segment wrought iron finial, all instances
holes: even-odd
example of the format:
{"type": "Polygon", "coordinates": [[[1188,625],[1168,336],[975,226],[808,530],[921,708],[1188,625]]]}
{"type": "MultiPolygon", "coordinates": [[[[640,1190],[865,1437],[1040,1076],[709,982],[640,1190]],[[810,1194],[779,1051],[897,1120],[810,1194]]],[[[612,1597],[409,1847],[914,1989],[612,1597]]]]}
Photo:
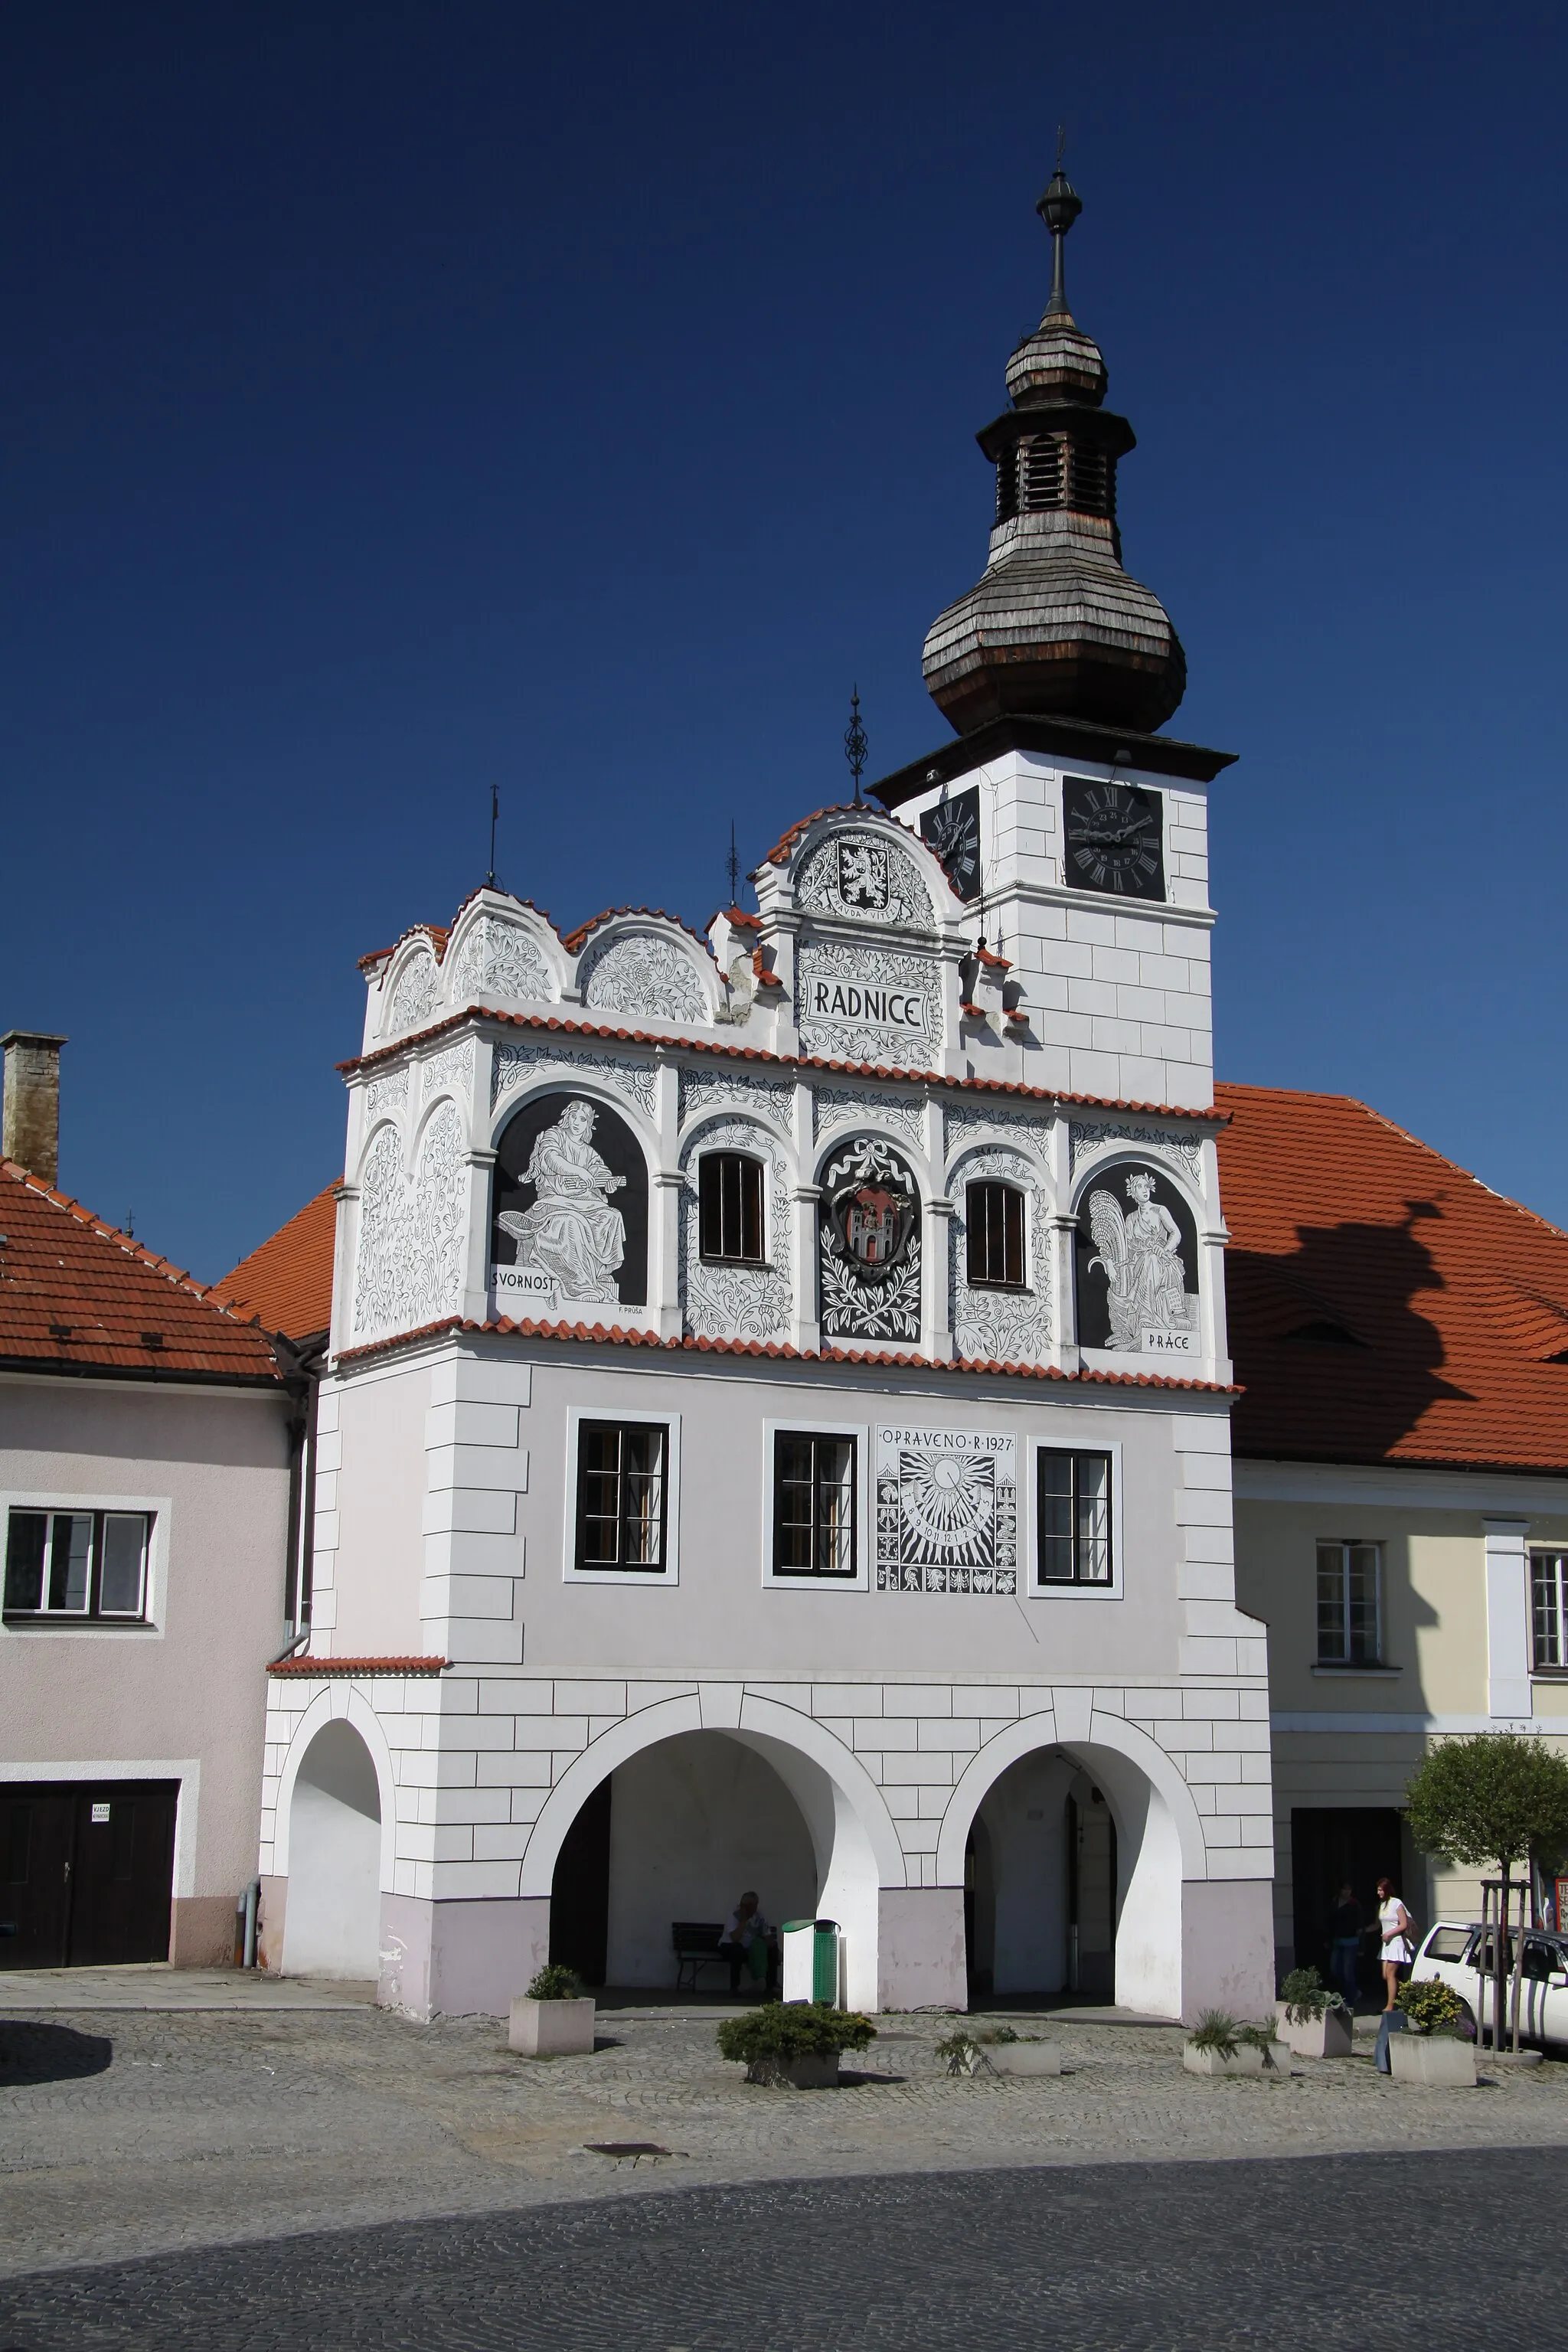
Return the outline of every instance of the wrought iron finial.
{"type": "Polygon", "coordinates": [[[731,844],[726,864],[729,884],[729,903],[732,908],[738,905],[739,883],[739,864],[734,824],[732,819],[731,844]]]}
{"type": "Polygon", "coordinates": [[[854,801],[857,807],[862,804],[861,780],[868,751],[868,740],[860,717],[860,700],[857,685],[852,692],[850,723],[844,735],[845,754],[854,777],[854,801]]]}
{"type": "Polygon", "coordinates": [[[1055,173],[1036,207],[1053,238],[1053,282],[1046,316],[1070,315],[1065,291],[1065,239],[1084,207],[1065,173],[1065,126],[1058,126],[1058,155],[1055,173]]]}
{"type": "Polygon", "coordinates": [[[496,835],[499,814],[499,789],[492,783],[490,793],[491,802],[489,868],[487,876],[487,887],[494,888],[498,887],[495,863],[496,835]]]}

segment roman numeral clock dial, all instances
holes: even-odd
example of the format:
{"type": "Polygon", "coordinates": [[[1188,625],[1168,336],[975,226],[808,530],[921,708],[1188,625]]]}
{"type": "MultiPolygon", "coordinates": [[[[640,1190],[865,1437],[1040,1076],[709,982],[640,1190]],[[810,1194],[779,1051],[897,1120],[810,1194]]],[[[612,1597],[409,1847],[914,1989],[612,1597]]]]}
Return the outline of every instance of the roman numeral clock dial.
{"type": "Polygon", "coordinates": [[[1127,784],[1067,778],[1063,784],[1066,849],[1063,878],[1068,887],[1126,897],[1163,901],[1166,896],[1163,856],[1163,808],[1161,794],[1127,784]]]}

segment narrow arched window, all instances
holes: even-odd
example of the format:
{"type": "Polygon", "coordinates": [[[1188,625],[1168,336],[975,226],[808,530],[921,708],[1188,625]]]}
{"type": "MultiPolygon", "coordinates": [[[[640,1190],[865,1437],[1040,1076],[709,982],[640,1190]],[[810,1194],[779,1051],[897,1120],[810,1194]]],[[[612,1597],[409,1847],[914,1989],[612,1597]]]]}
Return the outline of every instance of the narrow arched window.
{"type": "Polygon", "coordinates": [[[763,1167],[757,1160],[737,1152],[707,1152],[699,1164],[700,1251],[704,1260],[761,1265],[764,1262],[763,1192],[763,1167]]]}
{"type": "Polygon", "coordinates": [[[1025,1284],[1024,1195],[1019,1187],[995,1180],[969,1183],[966,1195],[967,1277],[972,1286],[1022,1287],[1025,1284]]]}

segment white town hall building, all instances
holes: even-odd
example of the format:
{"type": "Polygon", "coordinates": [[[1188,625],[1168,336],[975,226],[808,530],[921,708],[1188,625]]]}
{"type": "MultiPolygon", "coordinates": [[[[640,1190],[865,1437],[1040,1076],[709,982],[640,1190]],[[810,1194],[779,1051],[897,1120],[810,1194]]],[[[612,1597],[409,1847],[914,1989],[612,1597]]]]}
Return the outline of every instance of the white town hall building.
{"type": "Polygon", "coordinates": [[[702,939],[660,913],[618,908],[563,937],[526,901],[493,888],[370,959],[363,1051],[348,1067],[346,1177],[338,1190],[331,1332],[314,1430],[315,1522],[301,1647],[272,1673],[261,1859],[264,1955],[271,1967],[380,1976],[383,1998],[413,2012],[501,2011],[551,1952],[616,1985],[669,1983],[674,1921],[721,1917],[752,1886],[770,1918],[822,1914],[842,1927],[842,1996],[855,2006],[904,2008],[1072,1985],[1155,2016],[1266,2010],[1274,1991],[1266,1629],[1234,1603],[1226,1339],[1211,1048],[1205,788],[1226,758],[1156,733],[1182,698],[1184,656],[1162,606],[1121,569],[1114,474],[1132,432],[1104,407],[1104,362],[1067,308],[1059,264],[1078,202],[1060,173],[1041,202],[1058,257],[1051,307],[1007,365],[1008,408],[979,438],[997,474],[996,521],[984,579],[932,625],[925,674],[956,740],[857,802],[795,824],[753,876],[758,912],[728,909],[702,939]]]}

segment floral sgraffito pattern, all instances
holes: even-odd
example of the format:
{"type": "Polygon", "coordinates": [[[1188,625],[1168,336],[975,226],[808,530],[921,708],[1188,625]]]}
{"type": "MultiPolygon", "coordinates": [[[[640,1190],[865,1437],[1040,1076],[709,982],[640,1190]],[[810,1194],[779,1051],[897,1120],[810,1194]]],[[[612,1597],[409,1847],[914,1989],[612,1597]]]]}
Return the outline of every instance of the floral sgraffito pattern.
{"type": "Polygon", "coordinates": [[[793,1256],[788,1173],[783,1151],[763,1128],[742,1118],[705,1125],[685,1148],[680,1222],[680,1276],[684,1327],[692,1337],[745,1339],[781,1344],[788,1340],[794,1307],[793,1256]],[[769,1264],[765,1266],[704,1263],[700,1255],[699,1196],[696,1177],[697,1160],[705,1150],[741,1150],[762,1161],[765,1171],[769,1264]]]}
{"type": "Polygon", "coordinates": [[[354,1336],[414,1329],[458,1312],[461,1303],[468,1176],[461,1124],[454,1105],[440,1104],[426,1127],[413,1179],[405,1176],[399,1136],[392,1127],[383,1128],[373,1142],[362,1182],[353,1316],[354,1336]]]}
{"type": "Polygon", "coordinates": [[[830,1158],[823,1171],[819,1227],[819,1314],[824,1338],[918,1341],[921,1329],[920,1200],[914,1178],[900,1154],[881,1138],[863,1134],[848,1139],[830,1158]]]}
{"type": "Polygon", "coordinates": [[[454,1000],[461,1003],[487,993],[526,1002],[548,1001],[554,995],[544,959],[521,927],[486,916],[477,920],[464,940],[453,973],[454,1000]]]}
{"type": "Polygon", "coordinates": [[[389,1025],[392,1031],[400,1033],[426,1020],[435,1006],[439,984],[435,959],[428,951],[423,951],[407,962],[394,992],[389,1025]]]}
{"type": "Polygon", "coordinates": [[[636,934],[613,940],[593,961],[585,982],[584,1002],[589,1008],[663,1018],[672,1022],[706,1023],[709,1017],[701,982],[693,960],[671,940],[646,934],[636,934]]]}
{"type": "Polygon", "coordinates": [[[973,1152],[959,1163],[949,1182],[955,1207],[950,1224],[952,1318],[955,1351],[967,1361],[1031,1364],[1047,1361],[1051,1344],[1051,1276],[1049,1235],[1037,1170],[1022,1153],[997,1150],[973,1152]],[[1025,1193],[1029,1287],[1021,1294],[968,1284],[967,1185],[989,1179],[1013,1184],[1025,1193]]]}

